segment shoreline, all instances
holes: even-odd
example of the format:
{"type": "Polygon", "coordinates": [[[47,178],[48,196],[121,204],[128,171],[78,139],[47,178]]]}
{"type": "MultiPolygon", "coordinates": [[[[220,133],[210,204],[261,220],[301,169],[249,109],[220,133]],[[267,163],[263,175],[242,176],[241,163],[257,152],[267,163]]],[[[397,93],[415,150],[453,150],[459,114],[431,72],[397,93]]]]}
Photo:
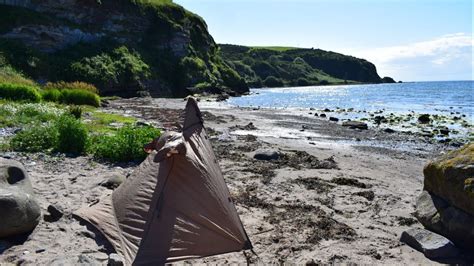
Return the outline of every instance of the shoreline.
{"type": "MultiPolygon", "coordinates": [[[[375,263],[434,263],[418,252],[400,243],[399,238],[402,232],[411,227],[422,227],[413,216],[414,203],[423,186],[422,170],[427,160],[447,150],[444,144],[428,143],[424,138],[380,131],[351,129],[318,117],[244,108],[222,108],[218,104],[201,101],[199,105],[203,113],[206,129],[242,221],[259,257],[247,253],[238,252],[189,261],[193,263],[278,263],[282,262],[303,263],[314,261],[324,263],[338,262],[375,263]],[[252,158],[259,149],[275,150],[281,155],[277,161],[260,161],[252,158]]],[[[41,222],[24,244],[11,247],[0,256],[0,262],[24,262],[28,264],[77,263],[107,264],[108,252],[96,234],[71,217],[71,212],[113,191],[99,185],[107,173],[129,174],[138,166],[95,163],[88,157],[69,158],[38,154],[10,153],[6,155],[25,163],[44,214],[48,205],[52,204],[63,210],[66,216],[56,223],[41,222]]],[[[185,102],[181,99],[164,99],[137,98],[111,101],[104,111],[125,114],[162,128],[175,129],[185,102]]]]}

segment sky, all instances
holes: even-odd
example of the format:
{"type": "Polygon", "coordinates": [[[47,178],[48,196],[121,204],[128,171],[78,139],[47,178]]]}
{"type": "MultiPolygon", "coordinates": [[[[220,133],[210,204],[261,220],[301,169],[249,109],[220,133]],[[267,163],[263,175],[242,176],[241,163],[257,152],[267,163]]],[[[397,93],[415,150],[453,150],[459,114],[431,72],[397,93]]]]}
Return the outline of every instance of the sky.
{"type": "Polygon", "coordinates": [[[474,75],[473,68],[473,50],[474,44],[472,31],[473,23],[472,17],[473,5],[471,0],[303,0],[174,0],[179,4],[204,18],[211,34],[218,43],[236,44],[254,46],[285,46],[323,49],[363,58],[375,64],[380,76],[392,76],[395,80],[410,81],[457,80],[472,80],[474,75]]]}

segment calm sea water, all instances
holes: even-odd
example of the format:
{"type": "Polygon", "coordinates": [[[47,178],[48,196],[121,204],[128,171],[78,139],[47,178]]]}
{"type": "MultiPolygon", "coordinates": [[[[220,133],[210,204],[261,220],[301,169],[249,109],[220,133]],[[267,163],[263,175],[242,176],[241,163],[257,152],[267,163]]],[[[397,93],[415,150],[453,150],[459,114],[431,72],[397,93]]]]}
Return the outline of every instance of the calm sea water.
{"type": "Polygon", "coordinates": [[[229,104],[245,107],[293,108],[328,108],[333,109],[337,107],[346,109],[351,108],[358,110],[373,111],[382,110],[395,113],[407,113],[413,111],[417,113],[456,113],[465,114],[472,123],[474,110],[474,81],[445,81],[441,82],[418,82],[387,84],[355,85],[322,86],[263,89],[252,89],[250,95],[228,99],[229,104]]]}

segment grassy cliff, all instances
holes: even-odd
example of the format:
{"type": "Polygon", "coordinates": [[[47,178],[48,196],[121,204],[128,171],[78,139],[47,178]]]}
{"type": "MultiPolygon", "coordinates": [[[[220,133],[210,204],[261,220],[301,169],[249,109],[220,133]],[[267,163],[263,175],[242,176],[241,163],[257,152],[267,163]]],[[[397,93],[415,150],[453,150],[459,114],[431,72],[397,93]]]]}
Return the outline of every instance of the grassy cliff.
{"type": "Polygon", "coordinates": [[[298,86],[356,83],[380,83],[386,81],[379,76],[374,65],[366,60],[318,49],[307,49],[288,47],[251,47],[223,44],[220,47],[220,52],[223,58],[229,61],[230,65],[243,77],[251,87],[265,87],[298,86]]]}
{"type": "Polygon", "coordinates": [[[67,0],[59,2],[50,0],[34,1],[0,1],[9,5],[0,5],[0,72],[0,76],[10,73],[22,73],[22,76],[42,82],[51,81],[82,81],[92,83],[98,87],[103,95],[133,96],[148,93],[155,96],[181,96],[194,92],[203,91],[241,93],[248,91],[247,85],[237,72],[224,62],[218,53],[218,47],[208,32],[206,24],[203,19],[169,0],[67,0]]]}

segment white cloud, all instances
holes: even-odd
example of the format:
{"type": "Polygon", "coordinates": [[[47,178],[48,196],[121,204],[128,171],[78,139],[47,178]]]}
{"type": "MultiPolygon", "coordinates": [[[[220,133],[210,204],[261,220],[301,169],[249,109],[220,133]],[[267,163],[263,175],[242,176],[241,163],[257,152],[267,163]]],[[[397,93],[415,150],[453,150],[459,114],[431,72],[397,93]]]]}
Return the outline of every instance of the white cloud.
{"type": "Polygon", "coordinates": [[[459,48],[471,47],[474,46],[474,41],[471,35],[463,33],[457,33],[442,36],[432,40],[398,46],[386,47],[373,49],[369,51],[362,51],[360,54],[370,58],[375,61],[380,62],[386,62],[394,60],[426,56],[435,57],[443,62],[442,58],[455,57],[460,52],[459,48]]]}
{"type": "Polygon", "coordinates": [[[474,41],[471,34],[463,33],[455,33],[441,36],[431,40],[402,45],[387,47],[376,48],[370,50],[354,51],[353,54],[359,57],[367,59],[375,64],[381,75],[392,75],[399,78],[411,79],[416,78],[416,72],[421,71],[428,73],[431,69],[434,75],[436,71],[449,70],[454,71],[453,65],[458,64],[456,71],[461,71],[459,64],[461,64],[471,72],[474,61],[472,53],[474,45],[474,41]]]}

